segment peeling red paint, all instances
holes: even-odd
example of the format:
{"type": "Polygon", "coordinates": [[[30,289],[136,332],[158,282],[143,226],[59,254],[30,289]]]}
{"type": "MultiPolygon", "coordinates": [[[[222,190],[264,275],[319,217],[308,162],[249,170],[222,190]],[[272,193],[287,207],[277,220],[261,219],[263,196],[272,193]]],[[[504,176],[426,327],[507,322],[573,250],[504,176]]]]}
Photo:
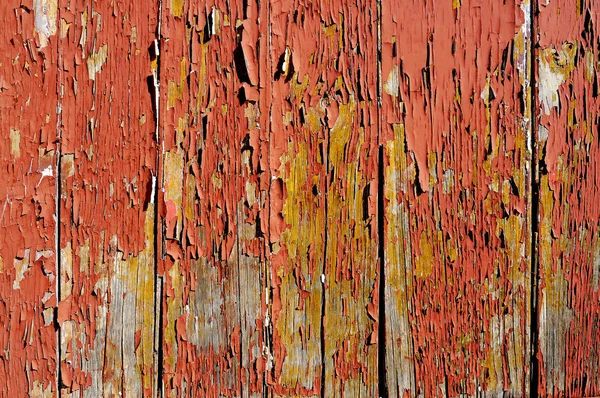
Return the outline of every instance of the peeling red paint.
{"type": "Polygon", "coordinates": [[[62,392],[78,392],[93,396],[112,395],[149,396],[156,388],[153,371],[155,367],[154,320],[154,208],[152,187],[156,169],[156,142],[152,95],[146,80],[152,76],[152,61],[148,48],[152,45],[158,20],[158,5],[151,2],[93,2],[60,0],[59,5],[59,39],[61,158],[61,268],[59,313],[62,392]]]}
{"type": "Polygon", "coordinates": [[[540,362],[539,378],[540,396],[568,397],[573,396],[596,396],[600,394],[600,359],[598,355],[599,344],[597,326],[600,315],[599,263],[600,249],[598,238],[600,211],[596,201],[600,179],[596,164],[599,105],[597,87],[598,56],[599,52],[597,28],[600,24],[600,9],[594,1],[572,2],[559,0],[539,5],[539,40],[536,51],[537,111],[537,136],[540,170],[540,196],[539,271],[541,279],[538,298],[540,333],[537,357],[540,362]]]}
{"type": "Polygon", "coordinates": [[[474,1],[414,2],[398,9],[392,1],[383,0],[381,10],[383,117],[381,143],[386,146],[386,282],[387,366],[390,394],[394,396],[423,394],[427,396],[509,392],[516,396],[527,396],[529,387],[528,377],[530,300],[530,239],[530,151],[528,143],[530,108],[528,27],[523,21],[529,5],[512,2],[474,1]]]}
{"type": "Polygon", "coordinates": [[[1,176],[0,193],[0,322],[3,326],[0,330],[0,378],[3,382],[0,390],[4,396],[50,396],[56,393],[57,360],[56,347],[56,334],[53,322],[54,310],[56,306],[56,222],[54,218],[56,205],[57,99],[56,94],[58,71],[57,39],[47,24],[43,32],[35,19],[44,17],[30,7],[21,7],[19,1],[5,1],[0,6],[2,49],[0,56],[0,122],[3,140],[0,146],[1,176]]]}
{"type": "Polygon", "coordinates": [[[600,270],[596,192],[600,182],[595,166],[598,102],[598,6],[593,1],[455,0],[398,3],[391,0],[328,1],[282,0],[273,1],[175,0],[146,1],[10,0],[0,4],[3,44],[0,59],[0,120],[5,136],[0,145],[0,324],[0,366],[1,394],[9,396],[247,396],[436,396],[485,395],[594,396],[600,394],[597,330],[600,270]]]}
{"type": "Polygon", "coordinates": [[[377,188],[377,63],[377,11],[375,2],[331,4],[289,1],[271,4],[271,52],[273,83],[270,146],[270,164],[272,175],[270,228],[273,299],[272,305],[274,372],[273,388],[277,395],[328,396],[376,396],[378,388],[377,371],[377,345],[371,343],[370,336],[376,333],[376,324],[367,311],[376,280],[377,256],[375,195],[377,188]]]}
{"type": "Polygon", "coordinates": [[[265,120],[258,95],[259,79],[259,29],[265,29],[259,23],[257,2],[207,2],[175,0],[164,2],[161,38],[161,133],[162,154],[159,205],[163,207],[160,274],[164,276],[166,293],[163,303],[164,351],[164,383],[166,396],[194,395],[211,397],[226,396],[262,396],[266,357],[263,319],[266,313],[266,286],[264,237],[266,216],[262,214],[266,202],[267,170],[262,150],[265,120]]]}

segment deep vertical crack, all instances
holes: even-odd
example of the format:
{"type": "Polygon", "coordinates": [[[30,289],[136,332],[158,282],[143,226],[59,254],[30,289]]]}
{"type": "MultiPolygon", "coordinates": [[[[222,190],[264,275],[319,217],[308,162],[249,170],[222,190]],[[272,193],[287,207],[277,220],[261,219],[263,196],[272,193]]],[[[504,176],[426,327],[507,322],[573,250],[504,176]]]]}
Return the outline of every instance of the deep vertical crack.
{"type": "Polygon", "coordinates": [[[388,394],[386,365],[386,323],[385,300],[385,275],[384,226],[384,193],[385,182],[384,179],[384,147],[380,144],[378,156],[378,191],[377,217],[378,239],[378,254],[379,276],[379,290],[378,295],[379,301],[378,318],[378,385],[379,397],[384,398],[388,398],[388,394]]]}
{"type": "Polygon", "coordinates": [[[163,348],[164,344],[163,327],[163,280],[159,274],[159,264],[161,252],[160,229],[160,221],[158,205],[159,190],[161,183],[161,158],[163,151],[163,146],[162,137],[160,133],[160,71],[161,63],[160,50],[162,14],[162,0],[158,0],[158,20],[156,33],[156,37],[153,44],[153,50],[156,63],[156,67],[153,71],[155,123],[156,156],[155,165],[155,169],[156,175],[152,175],[152,197],[151,202],[154,206],[154,275],[155,297],[155,322],[156,366],[156,397],[163,397],[163,361],[164,357],[163,348]]]}
{"type": "Polygon", "coordinates": [[[378,172],[377,179],[378,183],[377,196],[377,230],[379,286],[378,297],[378,349],[377,353],[378,391],[379,398],[387,398],[389,394],[387,382],[386,346],[385,281],[385,186],[384,175],[385,167],[384,146],[380,143],[382,131],[381,125],[383,120],[381,113],[382,95],[382,35],[381,0],[376,0],[377,14],[377,55],[376,59],[377,81],[377,101],[376,105],[377,113],[377,140],[379,141],[378,156],[378,172]]]}
{"type": "MultiPolygon", "coordinates": [[[[58,58],[58,78],[56,83],[57,105],[57,121],[56,129],[57,139],[56,162],[56,189],[55,193],[56,197],[55,211],[56,215],[55,237],[56,279],[56,306],[54,310],[54,320],[57,333],[56,340],[57,345],[56,352],[57,367],[56,370],[56,395],[60,396],[60,390],[62,381],[61,368],[61,357],[62,331],[61,326],[58,320],[58,306],[61,301],[61,263],[62,259],[60,246],[61,238],[61,210],[62,180],[61,165],[62,143],[62,88],[63,84],[62,53],[61,40],[58,40],[57,48],[58,58]]],[[[57,8],[58,18],[60,20],[61,9],[60,4],[57,8]]]]}
{"type": "Polygon", "coordinates": [[[539,350],[539,331],[538,294],[539,281],[538,242],[539,220],[539,192],[540,188],[539,183],[539,173],[537,148],[536,77],[536,72],[535,68],[536,62],[536,37],[535,22],[537,7],[537,0],[530,0],[529,14],[530,56],[529,54],[530,63],[529,67],[530,83],[530,130],[531,166],[531,250],[531,298],[530,355],[531,369],[529,391],[530,396],[537,397],[539,393],[539,364],[537,354],[539,350]]]}

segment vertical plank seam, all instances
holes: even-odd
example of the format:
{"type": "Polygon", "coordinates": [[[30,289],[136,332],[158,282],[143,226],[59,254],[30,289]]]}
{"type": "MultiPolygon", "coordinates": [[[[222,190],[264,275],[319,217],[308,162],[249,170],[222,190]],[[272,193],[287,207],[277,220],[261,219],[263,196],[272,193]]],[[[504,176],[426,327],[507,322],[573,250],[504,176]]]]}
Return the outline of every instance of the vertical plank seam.
{"type": "Polygon", "coordinates": [[[326,154],[326,158],[324,161],[325,169],[324,200],[324,230],[322,266],[322,272],[321,309],[320,341],[321,357],[321,373],[320,398],[326,398],[326,393],[325,389],[326,381],[326,366],[327,362],[326,357],[326,333],[325,329],[326,301],[327,281],[326,277],[327,273],[327,263],[328,229],[328,196],[329,186],[328,188],[329,178],[328,166],[329,158],[329,135],[326,131],[326,137],[325,141],[327,145],[326,154]]]}
{"type": "MultiPolygon", "coordinates": [[[[260,73],[259,76],[259,90],[268,87],[268,117],[265,124],[267,141],[266,150],[267,148],[268,172],[269,171],[267,197],[265,203],[268,222],[264,245],[265,255],[264,259],[265,285],[265,298],[266,308],[264,308],[266,320],[263,324],[265,351],[270,358],[274,358],[273,347],[273,327],[270,321],[273,319],[272,308],[272,282],[271,278],[273,273],[271,264],[268,259],[271,253],[271,220],[273,216],[270,197],[272,188],[273,178],[271,166],[271,154],[270,137],[272,128],[271,124],[273,113],[272,108],[273,98],[271,73],[272,75],[272,29],[270,7],[272,2],[264,0],[264,4],[266,16],[267,32],[267,42],[268,78],[264,87],[260,82],[260,73]]],[[[263,398],[269,398],[269,390],[268,373],[275,374],[266,366],[263,381],[263,398]]],[[[259,7],[261,7],[262,1],[258,0],[259,7]]],[[[262,16],[262,9],[258,14],[262,16]]]]}
{"type": "MultiPolygon", "coordinates": [[[[385,301],[385,266],[384,237],[384,208],[385,202],[384,197],[385,193],[384,188],[384,149],[383,145],[379,145],[378,152],[378,203],[377,207],[378,231],[378,257],[379,266],[378,319],[378,392],[379,398],[388,398],[386,356],[386,324],[385,301]]],[[[378,105],[377,114],[380,110],[378,105]]]]}
{"type": "Polygon", "coordinates": [[[529,391],[530,396],[537,397],[539,389],[539,363],[537,355],[538,351],[539,317],[538,311],[539,263],[537,258],[538,254],[539,208],[539,188],[537,149],[537,114],[536,110],[537,106],[536,73],[536,47],[537,37],[535,25],[536,21],[537,0],[530,0],[530,6],[529,10],[530,14],[529,27],[530,45],[529,64],[530,92],[529,98],[530,104],[530,135],[531,161],[531,243],[531,257],[530,261],[531,271],[531,294],[530,303],[531,307],[530,328],[530,363],[531,367],[529,391]]]}
{"type": "MultiPolygon", "coordinates": [[[[273,359],[273,327],[269,321],[273,319],[271,306],[272,298],[272,268],[267,258],[271,252],[270,248],[271,240],[271,204],[270,195],[272,187],[273,178],[272,171],[270,164],[271,158],[271,149],[270,142],[273,98],[272,83],[271,75],[273,70],[272,53],[272,45],[271,2],[265,0],[264,3],[266,18],[264,22],[266,24],[267,40],[267,55],[268,67],[267,82],[264,82],[265,85],[259,84],[259,89],[267,87],[267,94],[268,104],[266,104],[269,114],[265,126],[266,130],[265,135],[268,141],[266,147],[267,153],[267,157],[269,164],[266,171],[269,171],[267,197],[265,203],[268,207],[266,210],[268,217],[268,222],[264,246],[265,253],[264,256],[265,298],[266,306],[264,315],[268,318],[263,324],[264,332],[264,342],[267,354],[273,359]]],[[[271,370],[266,366],[266,371],[263,378],[263,398],[269,398],[268,374],[265,374],[271,370]]],[[[259,8],[263,2],[258,0],[259,8]]],[[[259,15],[263,14],[261,9],[259,15]]]]}
{"type": "Polygon", "coordinates": [[[156,35],[154,42],[154,55],[156,58],[156,64],[153,78],[154,82],[154,96],[156,155],[155,162],[156,174],[153,178],[153,190],[151,203],[154,203],[154,287],[155,295],[154,300],[155,304],[154,313],[155,319],[154,326],[155,330],[154,333],[156,362],[155,367],[156,375],[155,390],[156,397],[163,397],[163,361],[164,357],[163,348],[164,344],[163,321],[163,280],[158,271],[161,252],[161,244],[160,224],[161,220],[159,216],[159,196],[161,181],[161,161],[164,150],[164,145],[160,131],[160,78],[161,62],[160,51],[162,15],[162,0],[157,0],[158,4],[158,17],[156,35]]]}
{"type": "MultiPolygon", "coordinates": [[[[61,300],[61,263],[62,259],[61,252],[61,210],[62,181],[61,168],[62,138],[62,87],[63,83],[62,52],[61,41],[60,36],[57,36],[58,70],[58,76],[56,84],[57,106],[57,139],[56,180],[55,204],[56,214],[55,241],[56,299],[56,305],[54,309],[54,323],[56,330],[56,398],[60,397],[61,379],[61,326],[58,320],[58,306],[61,300]]],[[[58,20],[61,20],[61,0],[57,6],[58,20]]]]}
{"type": "Polygon", "coordinates": [[[378,267],[379,274],[378,309],[378,355],[377,359],[378,373],[378,396],[381,398],[387,398],[389,395],[387,383],[386,348],[386,324],[385,301],[385,184],[384,178],[385,174],[385,158],[384,145],[380,142],[383,117],[381,113],[382,97],[382,20],[381,15],[382,9],[381,0],[376,0],[377,18],[377,52],[376,63],[377,101],[376,105],[377,123],[378,158],[377,221],[378,267]]]}
{"type": "MultiPolygon", "coordinates": [[[[263,319],[262,328],[262,339],[261,356],[266,354],[272,356],[272,336],[270,329],[269,320],[272,319],[269,306],[270,301],[270,267],[268,259],[270,240],[271,206],[269,197],[271,190],[271,168],[269,163],[266,170],[269,185],[264,203],[259,209],[259,229],[262,222],[263,217],[267,216],[269,221],[266,230],[262,234],[263,239],[262,246],[260,273],[261,271],[260,315],[263,319]]],[[[257,46],[259,54],[258,58],[259,70],[266,66],[268,72],[266,82],[261,79],[262,74],[258,73],[258,90],[266,90],[267,95],[272,93],[270,76],[272,70],[271,43],[270,2],[257,0],[257,8],[258,21],[263,24],[259,27],[259,37],[257,46]],[[266,65],[259,64],[263,58],[260,53],[266,53],[266,65]],[[266,18],[261,18],[264,12],[266,18]],[[263,43],[267,43],[263,49],[263,43]]],[[[260,120],[261,128],[265,130],[261,137],[267,137],[267,146],[263,145],[260,139],[259,152],[266,149],[266,157],[270,163],[270,144],[269,146],[271,127],[271,112],[272,96],[259,96],[259,100],[266,97],[267,103],[262,103],[259,107],[268,109],[268,117],[260,120]],[[265,125],[261,123],[265,119],[265,125]]],[[[267,374],[269,370],[266,366],[262,372],[262,398],[267,398],[269,394],[267,374]]]]}
{"type": "Polygon", "coordinates": [[[329,185],[332,180],[330,177],[329,160],[330,152],[330,129],[325,128],[324,132],[325,136],[324,142],[326,146],[323,162],[325,172],[324,176],[325,180],[324,187],[324,218],[323,235],[324,233],[323,244],[322,270],[321,311],[321,326],[320,330],[321,356],[321,377],[320,394],[321,398],[327,398],[326,383],[327,372],[326,371],[327,362],[326,353],[326,333],[325,326],[327,291],[327,286],[329,282],[327,278],[328,240],[328,236],[329,220],[328,216],[329,194],[329,185]]]}

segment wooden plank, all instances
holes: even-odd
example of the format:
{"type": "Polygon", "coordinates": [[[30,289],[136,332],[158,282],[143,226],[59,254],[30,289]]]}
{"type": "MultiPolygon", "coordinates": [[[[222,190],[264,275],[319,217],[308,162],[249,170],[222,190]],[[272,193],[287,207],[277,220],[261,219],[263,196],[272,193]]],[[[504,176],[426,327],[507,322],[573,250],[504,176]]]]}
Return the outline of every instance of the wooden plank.
{"type": "Polygon", "coordinates": [[[156,148],[153,100],[151,47],[155,38],[158,19],[158,3],[123,1],[106,2],[70,1],[62,0],[59,5],[60,61],[61,79],[62,123],[60,229],[61,264],[58,321],[60,326],[61,396],[151,396],[156,389],[155,304],[155,246],[154,231],[155,205],[153,185],[156,179],[156,148]]]}
{"type": "Polygon", "coordinates": [[[272,375],[274,392],[280,396],[376,396],[378,390],[377,367],[377,219],[376,215],[377,175],[377,10],[375,1],[343,2],[309,2],[288,0],[271,4],[271,53],[273,82],[270,145],[270,166],[274,178],[270,191],[270,231],[273,296],[272,304],[274,371],[272,375]]]}
{"type": "Polygon", "coordinates": [[[539,273],[541,279],[538,298],[539,312],[539,349],[537,356],[539,363],[539,396],[567,396],[590,397],[600,395],[600,342],[598,338],[600,309],[600,241],[598,237],[600,212],[597,200],[600,184],[600,175],[595,157],[600,151],[598,144],[598,127],[600,123],[600,103],[598,99],[598,87],[600,6],[594,1],[571,2],[560,0],[539,3],[539,40],[536,47],[537,115],[537,131],[540,203],[539,220],[539,273]]]}
{"type": "Polygon", "coordinates": [[[56,331],[53,318],[56,305],[56,214],[57,110],[57,77],[58,45],[56,17],[56,1],[37,1],[34,7],[22,5],[20,1],[5,1],[0,4],[0,39],[2,46],[0,57],[0,122],[3,140],[0,146],[0,248],[0,370],[0,396],[23,396],[50,397],[56,394],[56,370],[57,358],[56,331]]]}
{"type": "Polygon", "coordinates": [[[398,8],[392,0],[382,0],[381,19],[382,65],[381,69],[382,123],[381,143],[385,146],[385,294],[387,387],[390,395],[456,396],[461,394],[529,396],[531,268],[531,171],[530,7],[528,2],[472,1],[468,0],[409,2],[398,8]]]}
{"type": "Polygon", "coordinates": [[[257,1],[173,1],[164,3],[161,36],[161,141],[163,146],[160,202],[163,207],[161,222],[161,274],[166,282],[163,307],[164,347],[164,383],[166,396],[234,396],[255,397],[262,396],[266,363],[263,320],[266,313],[265,235],[267,218],[262,215],[269,180],[266,160],[263,156],[264,127],[268,113],[260,105],[258,68],[259,10],[257,1]]]}

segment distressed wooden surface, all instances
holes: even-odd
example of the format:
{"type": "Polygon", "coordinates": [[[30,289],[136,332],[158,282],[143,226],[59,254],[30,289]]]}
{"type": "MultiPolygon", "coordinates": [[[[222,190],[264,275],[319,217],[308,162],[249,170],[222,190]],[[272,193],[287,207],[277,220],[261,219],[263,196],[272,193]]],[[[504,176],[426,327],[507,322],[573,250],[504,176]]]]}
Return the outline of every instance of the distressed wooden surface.
{"type": "Polygon", "coordinates": [[[263,213],[269,179],[266,154],[261,151],[268,108],[261,109],[259,98],[259,10],[257,2],[209,2],[173,0],[164,7],[161,31],[161,124],[162,163],[160,204],[163,208],[161,222],[161,275],[164,279],[163,323],[164,331],[164,388],[166,396],[262,396],[266,363],[264,324],[266,313],[265,235],[267,218],[263,213]]]}
{"type": "Polygon", "coordinates": [[[598,340],[600,256],[596,161],[598,124],[599,10],[595,1],[470,0],[418,1],[193,0],[111,1],[57,0],[11,0],[0,3],[0,125],[4,132],[0,147],[0,323],[0,396],[63,397],[134,396],[270,397],[531,396],[583,397],[600,395],[600,362],[598,340]]]}
{"type": "Polygon", "coordinates": [[[56,207],[57,117],[58,41],[54,19],[57,7],[21,7],[19,1],[5,1],[0,4],[0,40],[2,47],[0,54],[0,122],[2,129],[2,142],[0,148],[0,325],[0,392],[2,396],[27,396],[50,397],[56,394],[57,361],[54,310],[56,306],[56,207]]]}
{"type": "Polygon", "coordinates": [[[273,84],[270,145],[270,164],[273,177],[270,200],[270,231],[273,296],[272,311],[275,395],[330,396],[376,396],[378,388],[377,369],[377,208],[377,63],[377,10],[375,1],[346,2],[337,6],[326,2],[282,1],[271,4],[271,52],[273,84]]]}
{"type": "Polygon", "coordinates": [[[156,148],[153,100],[147,79],[152,80],[152,62],[148,47],[153,43],[158,20],[157,4],[150,2],[98,2],[60,0],[59,4],[60,82],[61,184],[60,219],[60,301],[57,315],[60,328],[60,358],[61,396],[85,397],[114,396],[151,396],[155,389],[156,349],[154,340],[155,326],[155,262],[153,181],[156,177],[156,148]]]}
{"type": "Polygon", "coordinates": [[[537,99],[536,103],[540,198],[538,251],[540,281],[538,298],[539,314],[539,393],[543,396],[589,397],[600,395],[600,341],[598,337],[600,314],[600,250],[599,231],[600,209],[598,198],[600,182],[596,156],[600,152],[598,141],[600,109],[598,99],[599,38],[600,12],[599,3],[592,1],[573,2],[561,0],[539,4],[538,42],[536,48],[536,65],[537,99]]]}
{"type": "Polygon", "coordinates": [[[531,160],[530,131],[531,94],[530,83],[530,12],[528,3],[485,1],[411,2],[400,8],[390,0],[382,0],[381,16],[382,69],[381,84],[383,101],[381,142],[385,147],[385,284],[386,362],[389,396],[414,395],[449,396],[482,394],[497,397],[504,391],[513,396],[527,396],[529,391],[530,259],[531,160]]]}

